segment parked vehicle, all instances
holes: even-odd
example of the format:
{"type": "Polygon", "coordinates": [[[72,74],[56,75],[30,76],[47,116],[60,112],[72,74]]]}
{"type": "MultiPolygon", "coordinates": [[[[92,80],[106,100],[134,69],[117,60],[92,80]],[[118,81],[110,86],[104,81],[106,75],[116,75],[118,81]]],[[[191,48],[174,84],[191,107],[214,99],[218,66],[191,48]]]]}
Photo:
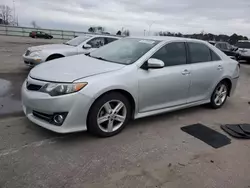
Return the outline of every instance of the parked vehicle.
{"type": "Polygon", "coordinates": [[[24,112],[29,120],[47,129],[60,133],[64,133],[88,130],[93,134],[104,137],[112,136],[118,133],[123,129],[130,119],[135,119],[157,114],[208,103],[215,109],[222,107],[228,96],[233,95],[239,76],[239,69],[238,62],[230,58],[218,49],[206,42],[198,40],[172,37],[156,37],[134,38],[129,37],[121,39],[102,47],[87,55],[72,56],[45,63],[32,69],[22,87],[22,101],[24,112]]]}
{"type": "Polygon", "coordinates": [[[213,45],[219,49],[223,52],[228,56],[233,59],[238,60],[239,58],[239,53],[237,52],[237,48],[233,47],[233,46],[226,42],[221,42],[209,41],[209,43],[213,45]]]}
{"type": "Polygon", "coordinates": [[[38,31],[34,31],[30,32],[29,36],[33,38],[37,38],[52,39],[53,37],[53,36],[44,32],[38,31]]]}
{"type": "Polygon", "coordinates": [[[28,48],[26,52],[23,55],[24,63],[29,66],[32,67],[38,64],[55,59],[79,54],[86,54],[100,47],[116,40],[120,38],[118,37],[113,36],[95,35],[82,35],[84,36],[79,36],[72,39],[62,44],[52,44],[37,46],[32,47],[28,48]]]}
{"type": "Polygon", "coordinates": [[[241,40],[237,42],[235,46],[239,47],[238,48],[237,52],[239,53],[239,60],[244,60],[250,63],[250,41],[246,40],[241,40]]]}

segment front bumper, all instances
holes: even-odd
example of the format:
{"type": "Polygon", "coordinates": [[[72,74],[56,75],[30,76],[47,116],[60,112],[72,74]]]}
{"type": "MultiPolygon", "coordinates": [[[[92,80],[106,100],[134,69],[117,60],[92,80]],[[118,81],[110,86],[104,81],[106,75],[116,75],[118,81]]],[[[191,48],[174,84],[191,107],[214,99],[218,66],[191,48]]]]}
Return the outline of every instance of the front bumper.
{"type": "Polygon", "coordinates": [[[45,62],[46,61],[41,58],[35,57],[25,56],[25,53],[23,56],[24,63],[28,66],[31,67],[33,67],[41,63],[45,62]]]}
{"type": "Polygon", "coordinates": [[[87,128],[86,124],[88,112],[93,101],[92,98],[80,93],[69,94],[65,95],[52,97],[48,94],[37,91],[31,91],[27,89],[26,84],[26,80],[22,87],[22,98],[23,110],[28,119],[34,123],[40,126],[55,132],[60,133],[66,133],[82,131],[86,130],[87,128]],[[52,115],[56,113],[64,112],[68,113],[62,125],[58,126],[34,115],[34,111],[37,112],[52,115]]]}

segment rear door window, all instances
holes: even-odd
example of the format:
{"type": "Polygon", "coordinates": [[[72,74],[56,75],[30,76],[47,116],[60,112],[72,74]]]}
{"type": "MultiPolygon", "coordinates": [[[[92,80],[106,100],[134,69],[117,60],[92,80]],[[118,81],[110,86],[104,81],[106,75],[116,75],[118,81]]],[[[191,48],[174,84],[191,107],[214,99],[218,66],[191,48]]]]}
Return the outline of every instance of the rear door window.
{"type": "Polygon", "coordinates": [[[189,51],[190,57],[190,62],[193,63],[197,63],[208,62],[212,60],[210,50],[205,44],[200,43],[188,42],[189,51]]]}

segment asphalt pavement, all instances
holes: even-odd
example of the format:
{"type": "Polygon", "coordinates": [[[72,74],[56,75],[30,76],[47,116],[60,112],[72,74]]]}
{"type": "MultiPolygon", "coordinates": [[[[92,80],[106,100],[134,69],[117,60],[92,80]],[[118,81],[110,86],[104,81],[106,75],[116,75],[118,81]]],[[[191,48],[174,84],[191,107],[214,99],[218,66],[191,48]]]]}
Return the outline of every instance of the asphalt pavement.
{"type": "MultiPolygon", "coordinates": [[[[249,168],[250,140],[239,140],[229,137],[232,141],[229,145],[216,149],[180,130],[182,126],[198,123],[203,124],[226,135],[220,128],[220,124],[231,123],[250,123],[250,107],[248,103],[250,99],[250,65],[245,64],[241,65],[241,77],[235,95],[229,98],[223,109],[213,110],[205,106],[201,106],[133,121],[129,124],[123,132],[114,137],[102,139],[94,137],[85,132],[70,134],[57,134],[42,128],[30,122],[22,113],[20,95],[20,87],[30,71],[24,65],[20,57],[27,47],[27,43],[23,44],[26,39],[31,46],[39,42],[35,39],[12,37],[8,38],[0,37],[0,168],[0,188],[7,188],[24,187],[28,188],[45,187],[60,188],[64,187],[71,188],[113,187],[130,188],[160,187],[169,188],[186,187],[184,188],[204,187],[233,188],[238,187],[245,188],[250,187],[249,168]]],[[[39,40],[40,43],[46,43],[46,40],[39,40]]]]}

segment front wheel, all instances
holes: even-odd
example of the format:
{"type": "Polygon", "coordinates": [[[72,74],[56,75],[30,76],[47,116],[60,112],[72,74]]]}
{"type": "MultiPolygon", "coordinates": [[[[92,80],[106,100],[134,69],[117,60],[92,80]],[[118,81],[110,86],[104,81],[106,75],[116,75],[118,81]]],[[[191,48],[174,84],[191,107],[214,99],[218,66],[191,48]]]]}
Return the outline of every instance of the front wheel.
{"type": "Polygon", "coordinates": [[[113,93],[108,93],[104,95],[97,99],[98,100],[94,103],[89,112],[87,124],[88,131],[93,134],[97,136],[104,137],[108,137],[113,136],[121,132],[128,122],[131,116],[131,106],[128,99],[123,95],[121,93],[115,92],[111,92],[113,93]]]}
{"type": "Polygon", "coordinates": [[[229,90],[228,88],[228,84],[225,82],[220,82],[216,87],[211,97],[211,101],[210,103],[212,108],[216,109],[222,107],[225,102],[226,102],[229,90]]]}

